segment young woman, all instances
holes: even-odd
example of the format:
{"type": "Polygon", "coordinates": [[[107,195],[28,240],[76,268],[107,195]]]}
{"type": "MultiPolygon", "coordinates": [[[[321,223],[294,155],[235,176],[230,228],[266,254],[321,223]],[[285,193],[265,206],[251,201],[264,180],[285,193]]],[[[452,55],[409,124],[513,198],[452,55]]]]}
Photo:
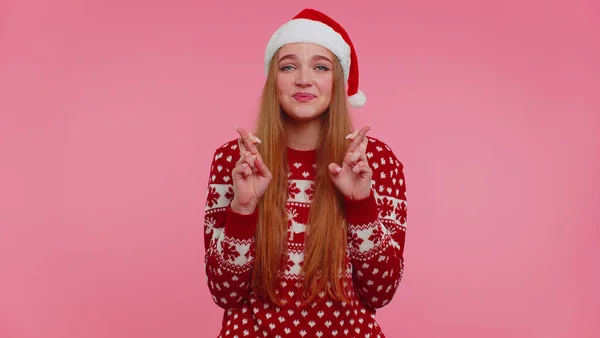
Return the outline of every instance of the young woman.
{"type": "Polygon", "coordinates": [[[205,266],[207,283],[215,303],[225,310],[219,337],[385,337],[375,318],[376,309],[389,304],[399,285],[403,273],[406,217],[406,202],[403,166],[386,143],[366,135],[369,126],[353,132],[348,105],[359,107],[365,103],[365,95],[358,90],[358,65],[355,50],[345,30],[331,18],[313,9],[305,9],[277,30],[267,45],[265,59],[266,78],[255,134],[237,127],[240,137],[224,144],[215,151],[210,172],[205,213],[205,266]]]}

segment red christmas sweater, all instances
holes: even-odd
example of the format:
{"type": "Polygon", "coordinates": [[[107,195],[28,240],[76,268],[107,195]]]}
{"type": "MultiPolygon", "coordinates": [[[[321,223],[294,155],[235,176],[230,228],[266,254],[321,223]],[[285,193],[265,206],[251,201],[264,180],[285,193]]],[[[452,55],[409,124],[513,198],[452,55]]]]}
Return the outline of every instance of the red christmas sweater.
{"type": "Polygon", "coordinates": [[[331,300],[322,292],[313,304],[302,307],[294,297],[299,291],[299,278],[304,256],[304,234],[314,187],[316,161],[316,150],[302,151],[287,148],[290,171],[288,175],[289,186],[286,207],[288,218],[288,232],[287,261],[279,275],[276,293],[287,302],[282,308],[260,300],[252,292],[251,281],[255,244],[254,236],[257,220],[257,212],[251,215],[243,215],[233,212],[229,205],[234,196],[231,176],[231,172],[240,156],[237,140],[230,141],[215,151],[210,172],[205,211],[204,233],[206,281],[214,302],[224,310],[221,330],[218,337],[226,338],[231,337],[360,337],[381,338],[385,337],[376,320],[376,309],[387,305],[393,297],[401,280],[404,266],[403,254],[406,228],[406,198],[403,165],[384,142],[368,136],[367,157],[373,171],[372,192],[368,199],[357,201],[345,200],[348,225],[347,267],[343,277],[343,285],[348,288],[351,299],[349,303],[331,300]]]}

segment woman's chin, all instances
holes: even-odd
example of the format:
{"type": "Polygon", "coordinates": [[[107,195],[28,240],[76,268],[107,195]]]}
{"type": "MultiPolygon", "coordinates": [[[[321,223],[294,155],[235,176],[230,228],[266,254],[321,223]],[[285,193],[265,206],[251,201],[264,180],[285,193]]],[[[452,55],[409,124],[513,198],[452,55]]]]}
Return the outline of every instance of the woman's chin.
{"type": "Polygon", "coordinates": [[[295,107],[289,113],[285,113],[292,119],[298,121],[309,121],[318,117],[322,114],[324,110],[318,109],[315,107],[295,107]]]}

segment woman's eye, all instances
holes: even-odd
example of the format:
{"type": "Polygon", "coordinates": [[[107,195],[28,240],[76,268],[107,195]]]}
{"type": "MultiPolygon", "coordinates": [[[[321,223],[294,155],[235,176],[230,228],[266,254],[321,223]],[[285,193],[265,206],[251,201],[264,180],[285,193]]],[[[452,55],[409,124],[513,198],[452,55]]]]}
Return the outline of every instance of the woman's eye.
{"type": "Polygon", "coordinates": [[[324,66],[318,66],[316,67],[318,70],[327,71],[330,69],[324,66]]]}
{"type": "Polygon", "coordinates": [[[293,69],[294,68],[290,65],[285,66],[281,67],[280,68],[281,71],[285,71],[293,69]]]}

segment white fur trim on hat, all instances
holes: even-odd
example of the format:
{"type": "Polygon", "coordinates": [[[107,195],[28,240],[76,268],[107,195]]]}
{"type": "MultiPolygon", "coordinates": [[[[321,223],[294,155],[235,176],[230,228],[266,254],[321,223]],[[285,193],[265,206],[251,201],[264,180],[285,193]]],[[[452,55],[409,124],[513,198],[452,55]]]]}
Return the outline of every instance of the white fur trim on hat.
{"type": "Polygon", "coordinates": [[[328,49],[339,59],[343,70],[345,80],[347,81],[349,77],[350,61],[350,55],[351,51],[350,47],[345,41],[342,36],[329,26],[321,22],[305,19],[294,19],[282,25],[272,36],[267,46],[264,60],[265,74],[268,74],[270,62],[277,50],[286,44],[303,42],[316,44],[328,49]]]}
{"type": "Polygon", "coordinates": [[[355,107],[359,107],[363,106],[366,102],[366,97],[364,93],[358,89],[357,93],[354,94],[348,97],[348,101],[351,106],[355,107]]]}

